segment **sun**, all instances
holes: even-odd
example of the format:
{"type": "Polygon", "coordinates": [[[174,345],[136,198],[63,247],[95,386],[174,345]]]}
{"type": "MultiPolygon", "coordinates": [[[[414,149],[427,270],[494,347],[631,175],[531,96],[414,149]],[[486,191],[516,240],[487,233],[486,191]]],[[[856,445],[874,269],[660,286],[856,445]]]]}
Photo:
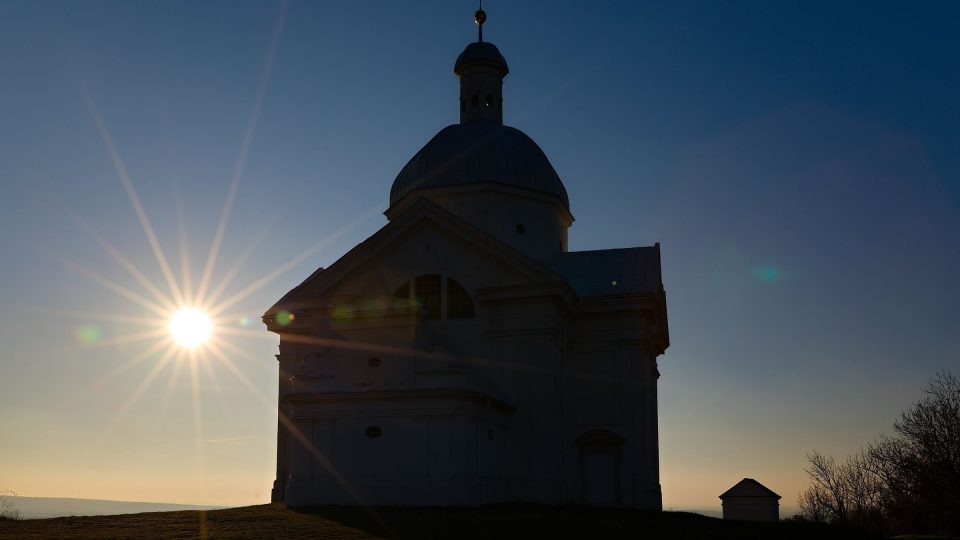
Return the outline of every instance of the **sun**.
{"type": "Polygon", "coordinates": [[[193,307],[182,307],[170,317],[168,326],[171,336],[175,342],[184,347],[193,349],[205,343],[211,336],[213,329],[213,324],[208,314],[201,310],[193,307]]]}

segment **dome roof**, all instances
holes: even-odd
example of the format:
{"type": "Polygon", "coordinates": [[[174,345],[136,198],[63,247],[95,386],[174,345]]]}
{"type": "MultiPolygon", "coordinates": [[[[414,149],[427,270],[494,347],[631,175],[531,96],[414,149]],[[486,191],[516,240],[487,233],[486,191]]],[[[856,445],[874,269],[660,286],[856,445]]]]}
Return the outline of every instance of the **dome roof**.
{"type": "Polygon", "coordinates": [[[543,152],[533,140],[521,131],[495,122],[482,120],[448,126],[435,135],[422,149],[413,156],[396,177],[390,191],[390,205],[394,205],[410,192],[420,189],[438,188],[485,182],[491,182],[557,196],[569,210],[569,203],[566,191],[558,175],[543,152]]]}
{"type": "Polygon", "coordinates": [[[487,42],[474,42],[469,44],[460,54],[457,58],[454,68],[454,72],[459,75],[465,65],[475,63],[489,63],[499,65],[501,72],[501,76],[505,76],[510,72],[505,59],[497,47],[491,43],[487,42]]]}

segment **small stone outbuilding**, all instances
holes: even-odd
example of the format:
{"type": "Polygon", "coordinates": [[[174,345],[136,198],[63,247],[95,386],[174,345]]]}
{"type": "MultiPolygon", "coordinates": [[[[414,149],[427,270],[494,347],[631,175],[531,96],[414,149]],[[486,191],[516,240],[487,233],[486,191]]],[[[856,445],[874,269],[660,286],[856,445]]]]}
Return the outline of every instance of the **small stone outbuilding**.
{"type": "Polygon", "coordinates": [[[780,496],[752,478],[745,478],[718,497],[722,500],[723,519],[757,521],[779,521],[779,502],[780,496]]]}

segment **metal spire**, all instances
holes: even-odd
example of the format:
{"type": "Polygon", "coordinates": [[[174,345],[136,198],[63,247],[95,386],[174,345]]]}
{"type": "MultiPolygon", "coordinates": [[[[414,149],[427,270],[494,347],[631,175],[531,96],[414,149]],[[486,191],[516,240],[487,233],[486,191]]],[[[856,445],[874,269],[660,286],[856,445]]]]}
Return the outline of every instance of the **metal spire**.
{"type": "Polygon", "coordinates": [[[483,36],[482,29],[483,25],[486,20],[486,14],[482,7],[482,0],[480,0],[479,4],[479,9],[475,13],[475,21],[478,26],[478,42],[483,42],[483,36]]]}

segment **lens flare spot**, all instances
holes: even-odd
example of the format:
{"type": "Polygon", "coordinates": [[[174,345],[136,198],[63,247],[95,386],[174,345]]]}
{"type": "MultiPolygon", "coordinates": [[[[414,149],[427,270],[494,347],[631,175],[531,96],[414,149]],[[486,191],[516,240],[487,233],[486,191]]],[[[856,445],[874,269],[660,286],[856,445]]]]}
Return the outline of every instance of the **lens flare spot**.
{"type": "Polygon", "coordinates": [[[342,321],[349,320],[353,318],[354,311],[354,307],[349,304],[339,304],[334,307],[332,311],[332,315],[335,320],[342,321]]]}
{"type": "Polygon", "coordinates": [[[764,265],[762,266],[755,267],[751,270],[751,274],[763,282],[768,284],[773,283],[779,280],[782,273],[780,269],[773,265],[764,265]]]}
{"type": "Polygon", "coordinates": [[[76,338],[83,344],[89,345],[97,343],[101,337],[101,331],[97,326],[91,325],[85,325],[78,328],[75,333],[76,338]]]}
{"type": "Polygon", "coordinates": [[[253,320],[252,318],[247,316],[242,316],[244,317],[240,317],[238,321],[241,326],[249,326],[252,324],[253,320]]]}
{"type": "Polygon", "coordinates": [[[172,337],[179,345],[189,348],[195,348],[208,340],[213,330],[213,325],[208,315],[199,309],[185,306],[170,317],[169,328],[172,337]]]}
{"type": "Polygon", "coordinates": [[[295,318],[295,314],[285,310],[282,310],[276,314],[275,319],[276,323],[282,326],[286,326],[292,323],[295,318]]]}

